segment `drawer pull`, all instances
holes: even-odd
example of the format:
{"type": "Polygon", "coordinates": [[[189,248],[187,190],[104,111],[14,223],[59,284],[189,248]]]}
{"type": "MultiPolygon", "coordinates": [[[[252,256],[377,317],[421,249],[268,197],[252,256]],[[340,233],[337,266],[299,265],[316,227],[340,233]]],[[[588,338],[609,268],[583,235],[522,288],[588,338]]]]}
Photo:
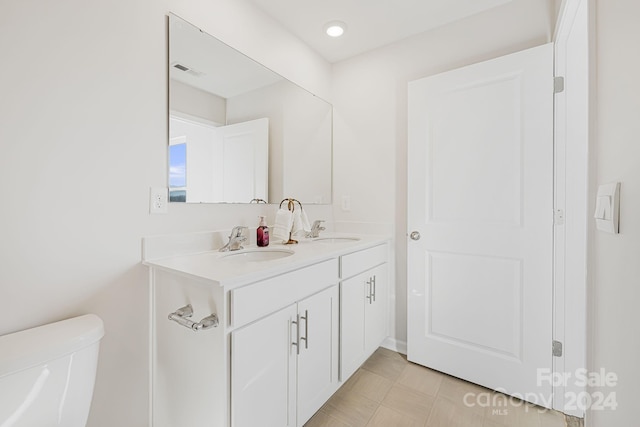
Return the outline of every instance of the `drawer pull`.
{"type": "Polygon", "coordinates": [[[189,304],[168,315],[168,319],[173,321],[196,332],[202,330],[210,329],[218,326],[219,322],[217,314],[212,314],[204,318],[199,322],[195,322],[189,319],[189,317],[193,316],[193,307],[189,304]]]}

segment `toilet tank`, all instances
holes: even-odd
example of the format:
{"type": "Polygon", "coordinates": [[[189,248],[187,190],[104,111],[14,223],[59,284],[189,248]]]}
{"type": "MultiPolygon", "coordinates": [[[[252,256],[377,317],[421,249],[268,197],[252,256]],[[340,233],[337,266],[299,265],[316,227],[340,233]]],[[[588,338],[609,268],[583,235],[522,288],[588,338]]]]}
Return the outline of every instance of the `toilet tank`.
{"type": "Polygon", "coordinates": [[[97,315],[89,314],[6,335],[0,337],[0,427],[85,427],[91,402],[95,378],[100,340],[104,334],[103,322],[97,315]]]}

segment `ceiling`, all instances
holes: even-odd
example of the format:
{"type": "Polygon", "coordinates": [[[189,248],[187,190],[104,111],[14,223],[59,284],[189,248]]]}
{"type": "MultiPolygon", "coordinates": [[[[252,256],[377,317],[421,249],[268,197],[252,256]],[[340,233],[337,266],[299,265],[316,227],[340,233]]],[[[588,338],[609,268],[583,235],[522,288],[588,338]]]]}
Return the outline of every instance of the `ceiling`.
{"type": "Polygon", "coordinates": [[[174,15],[169,15],[170,29],[169,46],[170,78],[223,98],[229,98],[283,81],[282,77],[191,24],[174,15]]]}
{"type": "Polygon", "coordinates": [[[510,2],[511,0],[314,0],[248,0],[274,19],[316,51],[328,61],[333,63],[461,19],[510,2]],[[337,20],[347,23],[347,30],[341,38],[331,38],[324,33],[324,24],[337,20]]]}

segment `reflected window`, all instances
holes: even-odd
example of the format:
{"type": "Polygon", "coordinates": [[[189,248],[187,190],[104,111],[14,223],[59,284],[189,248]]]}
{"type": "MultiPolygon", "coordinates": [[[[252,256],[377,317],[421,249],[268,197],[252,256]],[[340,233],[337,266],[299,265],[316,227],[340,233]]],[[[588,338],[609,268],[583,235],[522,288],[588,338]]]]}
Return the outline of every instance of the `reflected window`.
{"type": "Polygon", "coordinates": [[[169,200],[172,202],[186,202],[186,188],[187,184],[186,175],[186,167],[187,169],[186,159],[187,151],[186,142],[178,143],[179,144],[170,145],[169,150],[169,200]]]}

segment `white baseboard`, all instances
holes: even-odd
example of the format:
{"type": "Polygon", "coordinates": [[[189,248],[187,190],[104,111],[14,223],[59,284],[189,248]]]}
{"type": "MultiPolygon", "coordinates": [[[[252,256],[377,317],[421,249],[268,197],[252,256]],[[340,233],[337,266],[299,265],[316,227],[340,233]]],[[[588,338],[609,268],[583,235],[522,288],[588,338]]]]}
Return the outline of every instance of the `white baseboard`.
{"type": "Polygon", "coordinates": [[[387,349],[406,355],[407,353],[407,345],[406,341],[400,341],[390,337],[388,337],[382,342],[381,346],[387,349]]]}

